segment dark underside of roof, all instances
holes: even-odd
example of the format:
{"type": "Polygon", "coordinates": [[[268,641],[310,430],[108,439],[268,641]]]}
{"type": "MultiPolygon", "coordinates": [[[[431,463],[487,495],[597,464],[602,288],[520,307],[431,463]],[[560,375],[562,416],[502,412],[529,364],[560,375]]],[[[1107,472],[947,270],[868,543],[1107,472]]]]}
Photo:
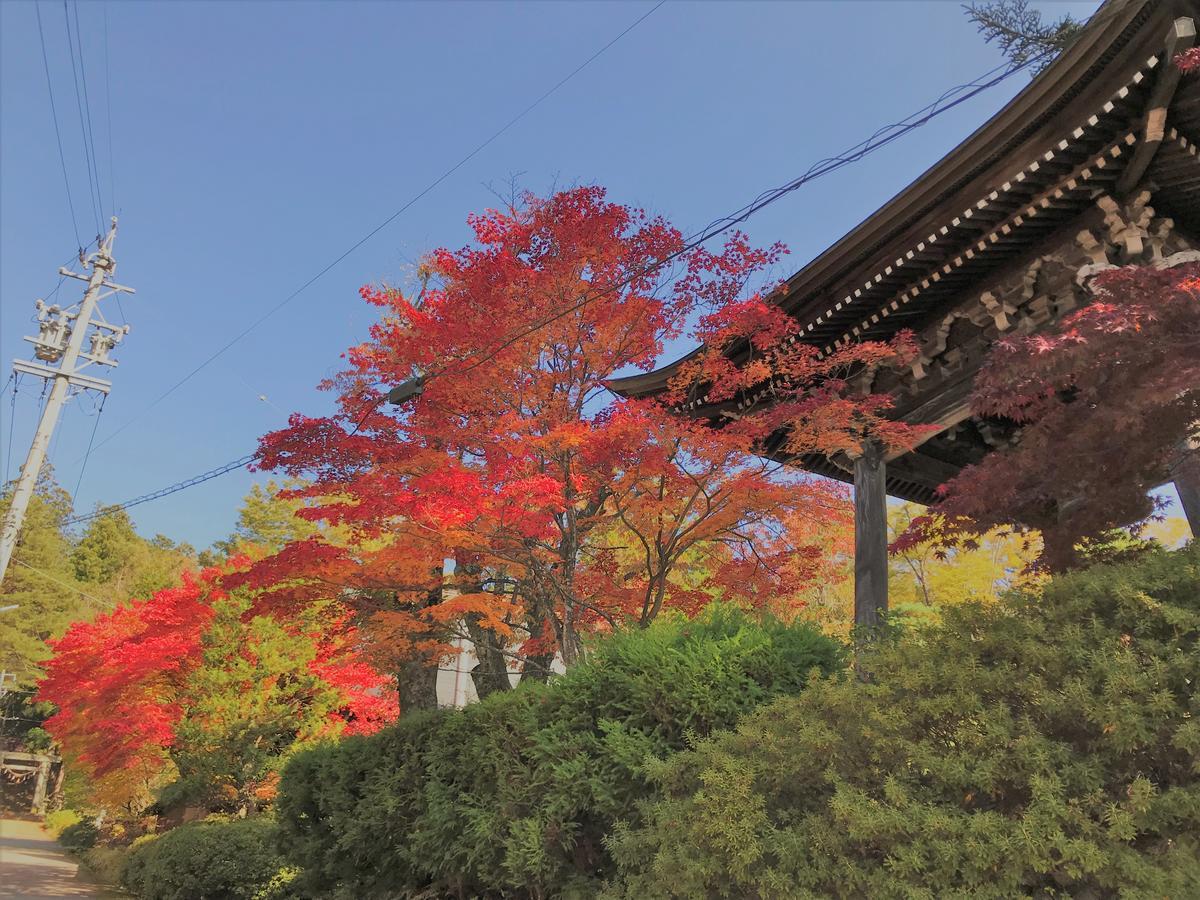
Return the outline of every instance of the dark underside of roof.
{"type": "MultiPolygon", "coordinates": [[[[1111,0],[1099,10],[1078,41],[983,127],[862,224],[790,279],[777,301],[803,325],[802,340],[821,349],[846,340],[887,339],[903,329],[922,330],[941,315],[1077,228],[1081,218],[1095,211],[1097,196],[1126,194],[1134,187],[1149,190],[1155,213],[1172,217],[1178,230],[1200,241],[1200,75],[1175,80],[1164,99],[1166,75],[1172,69],[1163,49],[1178,17],[1200,20],[1200,0],[1111,0]],[[1144,150],[1148,109],[1168,103],[1164,140],[1144,150]]],[[[888,493],[924,503],[933,501],[935,488],[987,453],[1006,423],[965,420],[923,444],[918,450],[888,463],[888,493]]],[[[969,364],[900,402],[896,415],[920,422],[924,411],[968,396],[975,369],[969,364]]],[[[650,373],[612,382],[615,390],[630,396],[654,395],[664,389],[678,363],[650,373]]],[[[679,411],[719,424],[732,403],[712,404],[700,393],[679,411]]],[[[848,473],[822,458],[791,460],[813,472],[845,480],[848,473]]],[[[735,404],[742,409],[759,399],[752,395],[735,404]]],[[[766,449],[772,454],[782,443],[781,435],[766,449]]]]}

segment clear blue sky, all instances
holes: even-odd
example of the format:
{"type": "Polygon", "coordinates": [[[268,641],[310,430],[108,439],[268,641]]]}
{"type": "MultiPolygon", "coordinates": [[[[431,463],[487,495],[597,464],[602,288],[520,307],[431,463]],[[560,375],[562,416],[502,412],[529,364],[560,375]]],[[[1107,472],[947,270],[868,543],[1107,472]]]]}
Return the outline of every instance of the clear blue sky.
{"type": "MultiPolygon", "coordinates": [[[[281,426],[288,411],[323,412],[329,402],[314,385],[339,367],[339,352],[363,338],[373,315],[355,293],[364,282],[401,279],[412,261],[433,247],[467,241],[466,214],[492,204],[513,176],[535,192],[575,182],[605,184],[612,198],[664,214],[686,231],[703,225],[997,64],[1000,56],[977,36],[956,2],[667,3],[491,146],[163,403],[146,413],[155,397],[324,266],[652,6],[640,1],[587,3],[85,2],[78,5],[94,134],[105,204],[111,179],[122,224],[117,246],[118,280],[138,289],[122,303],[131,325],[96,439],[135,421],[92,453],[76,508],[129,499],[250,453],[263,432],[281,426]],[[113,160],[108,150],[103,24],[107,6],[113,160]]],[[[74,253],[75,241],[55,140],[33,2],[0,2],[0,365],[25,352],[34,299],[54,288],[56,267],[74,253]]],[[[986,119],[1028,80],[1023,74],[862,162],[809,186],[754,218],[747,229],[757,242],[784,241],[793,249],[785,268],[797,269],[888,199],[986,119]]],[[[131,511],[143,534],[163,533],[201,547],[230,532],[238,502],[255,477],[242,471],[131,511]]],[[[61,2],[41,4],[49,64],[81,235],[95,233],[61,2]]],[[[61,483],[73,489],[94,420],[88,399],[69,405],[51,457],[61,483]]],[[[35,423],[37,394],[27,378],[16,408],[11,474],[22,459],[35,423]]],[[[1088,16],[1096,3],[1041,3],[1048,15],[1088,16]]],[[[1,467],[8,455],[8,398],[0,411],[1,467]]]]}

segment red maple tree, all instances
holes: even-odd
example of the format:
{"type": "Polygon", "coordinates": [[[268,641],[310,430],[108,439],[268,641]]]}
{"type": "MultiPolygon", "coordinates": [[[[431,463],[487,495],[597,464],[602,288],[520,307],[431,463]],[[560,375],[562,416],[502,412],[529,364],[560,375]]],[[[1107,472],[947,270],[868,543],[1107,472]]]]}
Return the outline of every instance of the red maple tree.
{"type": "Polygon", "coordinates": [[[1002,525],[1018,531],[1040,529],[1044,544],[1043,564],[1059,571],[1081,562],[1081,543],[1102,541],[1113,530],[1145,522],[1157,509],[1150,491],[1167,480],[1181,458],[1181,448],[1200,437],[1196,423],[1200,421],[1200,264],[1188,263],[1164,269],[1129,267],[1104,271],[1091,281],[1097,298],[1047,332],[1000,341],[977,376],[973,402],[974,413],[1018,426],[1013,446],[992,453],[943,487],[944,499],[903,540],[936,540],[949,546],[1002,525]]]}
{"type": "MultiPolygon", "coordinates": [[[[181,583],[141,600],[133,600],[87,622],[78,622],[50,646],[54,654],[39,685],[39,697],[59,707],[46,724],[47,729],[92,778],[101,779],[118,772],[147,782],[164,768],[167,752],[176,744],[178,724],[196,698],[190,679],[204,663],[204,640],[220,604],[230,599],[219,581],[234,567],[248,565],[249,559],[237,558],[224,569],[213,567],[196,574],[185,571],[181,583]]],[[[311,641],[315,649],[308,669],[339,696],[328,723],[331,730],[372,731],[396,717],[394,697],[382,689],[387,682],[357,655],[357,638],[344,613],[330,603],[319,622],[294,620],[290,631],[293,639],[311,641]]],[[[224,648],[222,652],[255,654],[254,645],[224,648]]],[[[244,685],[246,691],[256,691],[260,686],[244,685]]]]}
{"type": "Polygon", "coordinates": [[[903,344],[860,344],[826,356],[790,341],[792,320],[753,290],[785,251],[780,245],[760,250],[735,233],[718,252],[687,248],[681,234],[662,220],[608,201],[600,188],[579,188],[470,218],[477,243],[457,252],[437,250],[424,262],[419,289],[364,288],[361,295],[383,312],[368,341],[348,351],[348,370],[324,386],[336,393],[340,412],[318,419],[294,414],[287,429],[264,437],[258,465],[311,479],[303,514],[326,525],[321,535],[262,561],[245,576],[267,603],[294,604],[337,585],[356,599],[380,651],[393,654],[402,682],[417,675],[402,660],[418,658],[425,666],[450,653],[453,637],[471,637],[494,687],[507,686],[507,660],[540,672],[556,652],[568,666],[581,657],[585,633],[652,621],[665,608],[693,611],[715,597],[758,604],[782,578],[781,554],[805,551],[785,535],[787,520],[845,516],[843,489],[800,477],[757,455],[766,436],[785,428],[788,452],[854,453],[865,439],[900,444],[912,434],[885,419],[886,398],[857,394],[850,376],[904,354],[903,344]],[[621,370],[651,368],[665,344],[698,320],[694,334],[711,348],[680,372],[667,404],[703,385],[712,397],[732,396],[771,375],[778,381],[776,403],[768,412],[739,421],[690,422],[657,403],[612,399],[605,383],[621,370]],[[754,347],[770,348],[768,368],[728,366],[726,353],[747,336],[754,347]],[[421,377],[420,394],[399,409],[381,403],[388,387],[421,377]]]}

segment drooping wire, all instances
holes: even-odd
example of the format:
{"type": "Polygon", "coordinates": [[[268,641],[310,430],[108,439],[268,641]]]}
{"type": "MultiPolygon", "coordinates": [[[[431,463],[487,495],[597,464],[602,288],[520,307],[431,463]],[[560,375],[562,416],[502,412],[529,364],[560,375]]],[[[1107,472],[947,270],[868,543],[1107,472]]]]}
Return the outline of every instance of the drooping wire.
{"type": "MultiPolygon", "coordinates": [[[[992,70],[974,81],[943,93],[938,99],[899,123],[881,129],[840,156],[830,158],[812,166],[802,175],[777,188],[765,192],[735,212],[718,219],[684,242],[681,247],[601,291],[589,294],[512,335],[502,338],[499,344],[477,350],[426,374],[426,381],[445,373],[451,366],[465,362],[476,356],[484,358],[456,371],[462,374],[484,363],[498,352],[556,320],[617,291],[637,279],[650,274],[748,219],[757,212],[791,193],[809,181],[854,162],[1002,81],[1037,61],[1033,59],[1019,65],[1005,64],[992,70]]],[[[251,454],[206,473],[105,510],[122,509],[175,493],[247,465],[256,455],[251,454]]],[[[382,396],[365,405],[354,430],[361,428],[370,414],[386,397],[382,396]]],[[[95,513],[88,517],[81,517],[68,521],[81,521],[99,514],[95,513]]]]}
{"type": "Polygon", "coordinates": [[[12,561],[30,570],[48,580],[81,595],[89,600],[100,605],[110,608],[116,605],[111,601],[102,600],[40,569],[15,557],[12,561]]]}
{"type": "Polygon", "coordinates": [[[186,489],[213,479],[246,466],[254,459],[255,454],[251,454],[202,474],[167,487],[118,504],[104,506],[91,513],[71,517],[64,523],[69,525],[90,520],[118,510],[127,509],[186,489]]]}
{"type": "Polygon", "coordinates": [[[37,19],[38,30],[52,114],[60,160],[73,227],[76,239],[77,246],[82,246],[67,169],[60,127],[55,104],[46,48],[42,21],[40,13],[40,2],[35,1],[34,6],[37,19]]]}
{"type": "MultiPolygon", "coordinates": [[[[495,344],[477,349],[431,370],[423,375],[426,382],[454,368],[457,374],[464,374],[485,363],[498,353],[553,322],[620,290],[637,280],[653,273],[746,221],[758,212],[797,190],[809,182],[860,160],[914,130],[1040,61],[1045,53],[1020,63],[1003,63],[973,81],[950,88],[932,102],[904,119],[876,130],[871,136],[838,155],[820,160],[799,176],[780,186],[763,192],[739,209],[714,221],[690,237],[678,248],[600,291],[589,293],[513,334],[504,336],[495,344]],[[476,357],[477,361],[460,366],[476,357]]],[[[376,407],[383,402],[381,398],[374,403],[376,407]]]]}
{"type": "MultiPolygon", "coordinates": [[[[1034,64],[1056,51],[1049,49],[1021,63],[1003,63],[973,81],[948,89],[933,102],[905,119],[879,129],[873,135],[842,154],[815,163],[802,175],[776,188],[764,192],[735,212],[716,220],[689,239],[677,250],[603,291],[584,297],[512,336],[504,338],[499,346],[475,351],[453,362],[463,362],[476,355],[492,355],[552,322],[620,289],[635,280],[653,272],[746,220],[765,207],[790,194],[809,181],[859,160],[1034,64]]],[[[122,509],[178,492],[249,464],[257,454],[251,454],[209,472],[105,510],[122,509]]],[[[161,396],[139,414],[125,423],[97,446],[101,446],[180,386],[245,335],[246,331],[161,396]]],[[[388,223],[389,219],[303,286],[301,291],[388,223]]],[[[367,404],[364,415],[355,426],[355,431],[364,424],[368,415],[386,399],[384,395],[367,404]]],[[[592,59],[639,23],[644,16],[594,55],[592,59]]],[[[426,380],[444,373],[447,366],[426,375],[426,380]]],[[[1106,17],[1093,17],[1090,25],[1117,14],[1115,10],[1106,17]]],[[[296,295],[298,291],[266,314],[270,315],[296,295]]],[[[465,372],[482,364],[486,358],[460,371],[465,372]]],[[[71,521],[82,521],[103,513],[98,512],[71,521]]],[[[646,16],[663,4],[659,2],[646,16]]]]}
{"type": "MultiPolygon", "coordinates": [[[[75,43],[72,34],[70,11],[67,0],[63,0],[64,14],[72,73],[85,159],[88,171],[89,201],[92,205],[97,233],[101,231],[101,204],[98,200],[98,177],[89,143],[89,130],[85,120],[83,92],[80,86],[79,72],[76,63],[75,43]]],[[[90,119],[90,110],[87,117],[90,119]]]]}
{"type": "Polygon", "coordinates": [[[97,411],[87,447],[80,469],[75,489],[71,496],[73,500],[78,497],[82,482],[95,438],[98,426],[108,395],[104,393],[97,411]]]}
{"type": "Polygon", "coordinates": [[[356,241],[292,292],[266,311],[218,349],[154,399],[151,403],[100,441],[97,447],[101,447],[142,417],[246,337],[385,228],[498,139],[661,7],[667,0],[658,2],[509,120],[500,128],[427,185],[381,222],[356,241]]]}
{"type": "MultiPolygon", "coordinates": [[[[55,286],[51,291],[42,298],[45,301],[50,301],[56,296],[67,279],[67,276],[60,274],[55,286]]],[[[84,255],[97,240],[94,239],[87,244],[80,247],[77,255],[84,255]]],[[[74,254],[61,264],[58,269],[63,268],[78,257],[74,254]]],[[[31,321],[36,321],[36,318],[31,316],[31,321]]]]}

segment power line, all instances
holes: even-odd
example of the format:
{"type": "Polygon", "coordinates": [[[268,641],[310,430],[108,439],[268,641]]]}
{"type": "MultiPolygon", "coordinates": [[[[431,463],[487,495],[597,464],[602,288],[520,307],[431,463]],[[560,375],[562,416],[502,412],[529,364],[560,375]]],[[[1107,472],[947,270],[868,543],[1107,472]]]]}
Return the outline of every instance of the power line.
{"type": "Polygon", "coordinates": [[[113,602],[100,599],[77,587],[61,580],[50,574],[19,559],[13,559],[14,562],[38,574],[52,582],[79,594],[97,604],[110,608],[116,606],[113,602]]]}
{"type": "MultiPolygon", "coordinates": [[[[454,362],[463,362],[486,352],[489,357],[556,320],[622,288],[638,278],[654,272],[715,237],[746,221],[759,211],[795,191],[808,182],[859,160],[1000,83],[1057,51],[1048,47],[1044,52],[1019,63],[1004,63],[972,81],[950,88],[931,103],[902,120],[885,126],[841,154],[816,162],[802,175],[776,188],[766,191],[733,213],[715,220],[687,241],[677,250],[600,292],[588,295],[511,336],[505,338],[498,346],[470,353],[454,362]]],[[[206,473],[124,503],[108,507],[91,514],[71,519],[68,523],[83,521],[113,510],[123,509],[178,492],[249,464],[257,454],[251,454],[206,473]]],[[[287,302],[401,213],[402,208],[282,303],[287,302]]],[[[663,0],[570,74],[576,73],[663,4],[663,0]]],[[[248,333],[249,329],[187,376],[185,381],[248,333]]],[[[523,112],[522,116],[569,79],[570,75],[523,112]]],[[[449,365],[422,376],[425,381],[443,374],[449,365]]],[[[152,407],[184,382],[179,382],[153,403],[152,407]]],[[[136,417],[108,436],[107,441],[134,421],[136,417]]],[[[369,406],[375,408],[386,399],[385,394],[369,406]]],[[[460,371],[469,371],[486,361],[482,360],[460,371]]],[[[367,420],[365,415],[356,426],[356,430],[367,420]]],[[[266,314],[272,314],[281,304],[266,314]]]]}
{"type": "MultiPolygon", "coordinates": [[[[64,15],[66,26],[70,60],[71,64],[85,159],[88,171],[89,200],[93,205],[97,234],[101,229],[101,212],[102,202],[98,202],[98,174],[93,157],[93,148],[89,150],[89,128],[85,123],[83,94],[86,94],[86,85],[81,93],[80,76],[76,66],[75,43],[72,37],[70,13],[67,0],[63,0],[64,15]]],[[[80,62],[82,66],[82,54],[80,50],[80,62]]],[[[90,122],[90,107],[87,118],[90,122]]]]}
{"type": "Polygon", "coordinates": [[[90,147],[95,177],[95,187],[97,203],[101,211],[101,219],[103,219],[103,202],[100,175],[99,161],[94,139],[94,132],[87,81],[87,73],[82,42],[82,31],[80,25],[78,11],[78,0],[72,0],[72,10],[75,22],[75,37],[80,66],[80,81],[83,88],[84,106],[86,114],[88,142],[90,147]]]}
{"type": "Polygon", "coordinates": [[[98,426],[108,394],[103,394],[98,410],[96,412],[93,426],[85,454],[81,465],[74,492],[71,495],[73,499],[78,497],[80,489],[88,461],[90,457],[98,426]]]}
{"type": "MultiPolygon", "coordinates": [[[[655,271],[733,227],[746,221],[757,212],[810,181],[855,162],[978,95],[1058,51],[1048,48],[1040,54],[1020,63],[1004,62],[973,81],[950,88],[931,103],[902,120],[882,127],[868,138],[838,156],[825,159],[813,164],[804,174],[782,186],[765,192],[737,211],[713,222],[678,250],[606,290],[583,298],[486,351],[490,356],[556,320],[617,291],[633,280],[655,271]]],[[[663,4],[660,2],[619,34],[476,150],[294,292],[266,313],[154,400],[151,404],[106,437],[96,446],[102,446],[183,385],[398,216],[414,202],[443,180],[564,83],[663,4]]],[[[426,380],[446,372],[452,362],[425,376],[426,380]]],[[[453,362],[460,363],[485,352],[481,350],[453,362]]],[[[477,367],[481,361],[462,371],[477,367]]]]}
{"type": "Polygon", "coordinates": [[[246,466],[254,459],[255,454],[249,454],[239,459],[170,486],[121,503],[104,506],[91,513],[71,517],[66,520],[65,524],[69,525],[91,520],[119,510],[127,509],[186,489],[213,479],[246,466]]]}
{"type": "MultiPolygon", "coordinates": [[[[717,219],[685,241],[678,249],[629,275],[599,292],[588,294],[489,347],[480,348],[420,376],[426,382],[475,357],[484,357],[456,372],[462,374],[478,367],[506,348],[555,321],[620,290],[636,280],[650,274],[746,221],[756,213],[795,191],[810,181],[854,163],[1005,80],[1042,59],[1044,53],[1018,64],[1003,63],[973,81],[948,89],[934,101],[902,120],[882,127],[868,137],[841,154],[815,162],[805,173],[778,187],[765,191],[749,203],[729,215],[717,219]]],[[[382,396],[374,405],[384,401],[382,396]]]]}
{"type": "MultiPolygon", "coordinates": [[[[748,219],[757,212],[793,192],[807,182],[857,161],[1022,70],[1036,62],[1040,57],[1018,64],[1005,64],[997,67],[974,81],[951,88],[932,103],[899,122],[886,126],[839,156],[831,157],[812,165],[805,173],[781,186],[762,193],[752,201],[730,214],[715,220],[674,251],[601,291],[589,294],[512,335],[504,337],[498,345],[475,351],[423,376],[426,381],[443,374],[452,366],[486,354],[486,358],[460,370],[460,374],[477,367],[500,351],[556,320],[619,290],[633,281],[657,270],[748,219]]],[[[127,508],[181,491],[247,465],[256,454],[250,454],[211,471],[124,503],[106,507],[91,514],[70,519],[68,523],[84,521],[114,510],[127,508]]],[[[356,432],[371,411],[383,402],[386,395],[364,406],[365,413],[355,427],[356,432]]]]}
{"type": "Polygon", "coordinates": [[[398,209],[364,235],[292,292],[264,313],[157,397],[146,407],[101,440],[96,446],[100,448],[142,417],[291,302],[341,262],[367,242],[508,131],[662,6],[667,0],[658,2],[513,117],[504,125],[407,201],[398,209]]]}
{"type": "Polygon", "coordinates": [[[44,33],[40,11],[40,3],[35,0],[34,6],[37,19],[39,36],[48,89],[60,160],[77,246],[81,246],[82,242],[79,234],[76,214],[66,165],[61,132],[57,115],[45,44],[44,33]]]}
{"type": "MultiPolygon", "coordinates": [[[[104,2],[103,8],[104,69],[105,83],[105,105],[106,113],[109,163],[110,187],[110,209],[113,216],[117,215],[117,210],[115,202],[115,158],[113,152],[113,139],[111,109],[110,63],[109,56],[108,3],[104,2]]],[[[120,302],[118,293],[118,307],[120,302]]]]}

